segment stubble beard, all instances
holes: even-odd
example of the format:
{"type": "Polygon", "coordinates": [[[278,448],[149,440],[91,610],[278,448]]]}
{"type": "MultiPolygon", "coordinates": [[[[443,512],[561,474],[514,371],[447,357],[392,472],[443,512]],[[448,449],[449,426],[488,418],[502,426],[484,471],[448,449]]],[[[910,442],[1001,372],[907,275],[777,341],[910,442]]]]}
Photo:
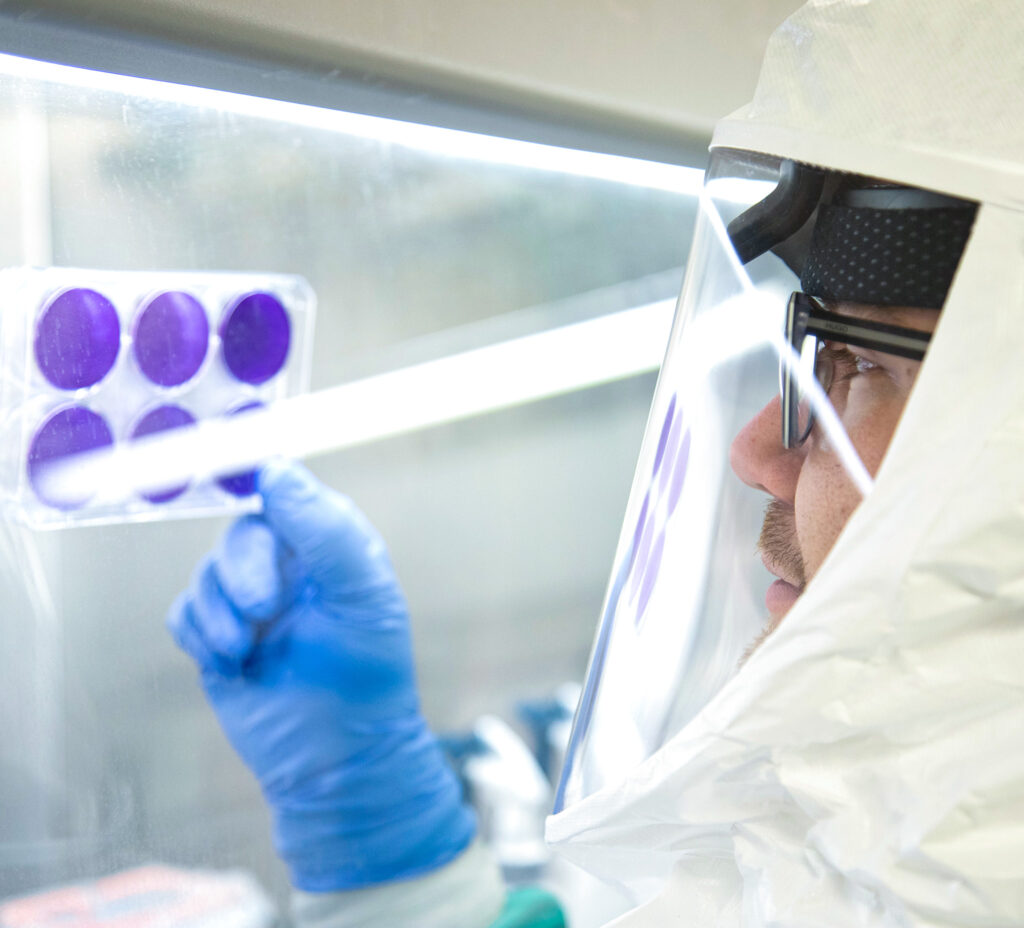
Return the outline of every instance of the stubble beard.
{"type": "MultiPolygon", "coordinates": [[[[806,585],[805,568],[796,533],[795,514],[793,507],[773,498],[767,504],[763,523],[756,550],[777,570],[784,574],[788,582],[802,589],[806,585]]],[[[745,651],[740,661],[741,667],[748,659],[777,627],[783,617],[769,616],[762,630],[745,651]]]]}
{"type": "Polygon", "coordinates": [[[804,562],[797,538],[794,508],[774,498],[768,502],[762,527],[757,546],[757,550],[764,555],[767,561],[782,572],[787,581],[798,587],[802,588],[806,583],[804,562]]]}

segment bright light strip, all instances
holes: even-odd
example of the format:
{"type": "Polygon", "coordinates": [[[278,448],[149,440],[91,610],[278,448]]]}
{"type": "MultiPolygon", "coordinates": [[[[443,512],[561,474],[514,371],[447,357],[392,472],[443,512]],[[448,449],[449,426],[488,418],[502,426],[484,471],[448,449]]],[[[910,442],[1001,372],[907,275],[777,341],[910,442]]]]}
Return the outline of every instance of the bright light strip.
{"type": "Polygon", "coordinates": [[[68,500],[92,495],[95,501],[117,501],[137,494],[252,468],[274,456],[309,457],[625,378],[659,368],[668,342],[675,301],[665,300],[455,355],[286,400],[242,416],[203,421],[195,427],[155,435],[139,441],[62,459],[41,474],[44,497],[68,500]]]}
{"type": "Polygon", "coordinates": [[[707,182],[706,191],[712,200],[722,200],[745,205],[752,205],[766,198],[778,185],[778,181],[760,180],[731,177],[718,177],[707,182]]]}
{"type": "Polygon", "coordinates": [[[609,181],[697,197],[703,183],[704,171],[694,168],[594,152],[583,151],[385,118],[253,96],[77,68],[0,54],[0,72],[15,77],[61,84],[198,108],[213,109],[250,118],[345,134],[411,148],[452,158],[521,167],[609,181]]]}

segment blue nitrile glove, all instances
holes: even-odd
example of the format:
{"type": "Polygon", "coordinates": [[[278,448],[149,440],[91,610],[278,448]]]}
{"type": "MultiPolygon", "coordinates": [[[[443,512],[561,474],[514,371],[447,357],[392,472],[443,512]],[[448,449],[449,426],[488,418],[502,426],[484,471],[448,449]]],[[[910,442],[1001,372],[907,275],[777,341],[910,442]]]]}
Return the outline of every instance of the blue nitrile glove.
{"type": "Polygon", "coordinates": [[[273,812],[275,844],[299,889],[316,892],[356,888],[425,873],[453,859],[473,838],[476,822],[418,706],[406,607],[382,538],[349,499],[320,485],[302,466],[269,464],[258,478],[264,514],[241,518],[228,531],[220,548],[198,566],[190,589],[179,597],[168,615],[168,626],[179,645],[199,663],[202,685],[230,741],[258,779],[273,812]]]}

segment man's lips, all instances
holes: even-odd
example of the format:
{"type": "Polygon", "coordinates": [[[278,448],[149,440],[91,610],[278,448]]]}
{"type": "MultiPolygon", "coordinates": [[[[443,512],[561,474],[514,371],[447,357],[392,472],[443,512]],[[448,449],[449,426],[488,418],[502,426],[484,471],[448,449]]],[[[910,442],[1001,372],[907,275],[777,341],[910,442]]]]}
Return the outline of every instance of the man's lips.
{"type": "Polygon", "coordinates": [[[802,592],[805,585],[805,579],[803,561],[796,537],[795,513],[793,506],[773,497],[768,504],[757,547],[763,564],[767,571],[779,579],[772,584],[766,595],[766,605],[769,612],[777,621],[790,609],[802,592]]]}
{"type": "Polygon", "coordinates": [[[771,616],[781,616],[788,612],[802,593],[802,589],[793,585],[782,579],[778,579],[770,585],[766,593],[765,600],[767,610],[771,616]]]}
{"type": "Polygon", "coordinates": [[[794,584],[782,576],[782,569],[770,559],[766,553],[761,552],[762,562],[767,570],[779,579],[770,585],[766,593],[765,601],[768,612],[774,616],[781,616],[788,612],[792,607],[803,591],[802,585],[794,584]]]}

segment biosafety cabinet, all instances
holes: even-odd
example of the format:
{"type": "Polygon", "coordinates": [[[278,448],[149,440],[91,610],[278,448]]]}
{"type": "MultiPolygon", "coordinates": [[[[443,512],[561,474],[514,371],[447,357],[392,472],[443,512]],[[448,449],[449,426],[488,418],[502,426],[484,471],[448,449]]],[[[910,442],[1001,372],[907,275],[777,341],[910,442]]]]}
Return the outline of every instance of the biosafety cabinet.
{"type": "Polygon", "coordinates": [[[585,354],[591,371],[549,390],[534,387],[542,363],[526,363],[508,376],[523,389],[498,407],[438,421],[428,396],[394,396],[389,402],[423,407],[403,428],[354,445],[330,434],[331,419],[307,423],[325,446],[309,463],[320,477],[354,497],[386,536],[410,602],[421,689],[427,718],[440,733],[464,731],[484,711],[515,718],[519,701],[540,698],[581,676],[687,251],[701,174],[700,150],[639,140],[633,151],[597,130],[459,104],[454,98],[224,58],[5,13],[0,19],[0,313],[3,510],[0,539],[0,926],[75,925],[151,903],[173,916],[185,897],[202,902],[183,924],[270,925],[287,889],[258,789],[219,731],[189,662],[163,628],[163,614],[232,518],[259,505],[242,471],[105,506],[50,493],[39,481],[40,463],[88,447],[112,446],[194,419],[212,420],[421,364],[450,358],[576,325],[580,335],[558,366],[568,372],[585,354]],[[636,361],[623,369],[620,344],[603,342],[587,324],[627,314],[636,361]],[[186,364],[168,363],[161,346],[176,338],[192,348],[186,364]]]}

